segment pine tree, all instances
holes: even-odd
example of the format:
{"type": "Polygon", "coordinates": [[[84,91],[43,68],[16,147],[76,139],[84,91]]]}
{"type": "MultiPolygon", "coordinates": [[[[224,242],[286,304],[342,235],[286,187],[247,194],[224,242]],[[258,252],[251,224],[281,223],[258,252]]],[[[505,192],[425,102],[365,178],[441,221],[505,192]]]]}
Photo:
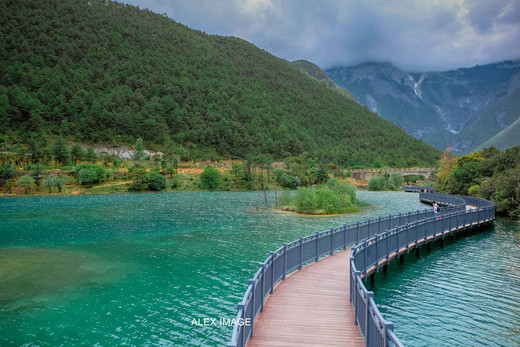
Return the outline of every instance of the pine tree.
{"type": "Polygon", "coordinates": [[[144,157],[144,149],[143,142],[142,138],[138,138],[135,145],[134,150],[134,160],[137,161],[142,160],[144,157]]]}
{"type": "Polygon", "coordinates": [[[84,159],[91,163],[96,161],[97,159],[97,155],[93,149],[94,148],[88,147],[85,154],[84,159]]]}
{"type": "Polygon", "coordinates": [[[52,155],[53,155],[56,162],[62,165],[68,163],[70,156],[69,150],[66,144],[64,139],[60,136],[55,142],[52,148],[52,155]]]}
{"type": "Polygon", "coordinates": [[[76,165],[75,164],[83,159],[84,153],[80,145],[76,143],[72,148],[71,151],[71,156],[72,164],[76,165]]]}

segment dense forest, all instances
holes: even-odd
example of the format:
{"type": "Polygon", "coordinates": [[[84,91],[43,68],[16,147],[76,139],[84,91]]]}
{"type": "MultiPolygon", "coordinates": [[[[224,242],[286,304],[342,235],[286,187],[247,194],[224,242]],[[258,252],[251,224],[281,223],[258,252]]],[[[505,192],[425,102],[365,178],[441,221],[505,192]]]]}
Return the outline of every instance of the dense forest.
{"type": "Polygon", "coordinates": [[[441,161],[441,166],[437,174],[438,182],[435,187],[438,191],[454,194],[471,195],[488,199],[495,203],[497,213],[511,216],[520,219],[520,145],[503,151],[498,150],[494,147],[488,147],[477,153],[473,153],[465,156],[457,157],[448,152],[444,152],[441,161]]]}
{"type": "Polygon", "coordinates": [[[31,139],[63,136],[68,142],[97,143],[114,146],[134,143],[141,136],[148,148],[161,150],[168,144],[173,145],[188,159],[241,158],[262,154],[278,160],[306,153],[323,161],[348,166],[373,164],[402,167],[417,165],[434,165],[441,153],[354,102],[320,84],[285,60],[279,59],[239,38],[214,36],[190,29],[164,16],[132,6],[104,0],[8,0],[0,2],[0,143],[29,143],[31,139]]]}

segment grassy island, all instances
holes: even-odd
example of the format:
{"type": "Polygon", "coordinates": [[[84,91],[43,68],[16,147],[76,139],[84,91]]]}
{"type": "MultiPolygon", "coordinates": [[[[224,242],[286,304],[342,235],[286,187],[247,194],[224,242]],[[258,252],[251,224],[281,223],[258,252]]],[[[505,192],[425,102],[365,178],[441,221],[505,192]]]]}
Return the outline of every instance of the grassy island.
{"type": "Polygon", "coordinates": [[[285,191],[280,198],[281,210],[295,212],[304,214],[321,215],[327,215],[353,213],[359,211],[361,204],[356,197],[356,188],[349,182],[341,182],[336,179],[331,179],[324,185],[313,188],[300,187],[294,192],[285,191]]]}

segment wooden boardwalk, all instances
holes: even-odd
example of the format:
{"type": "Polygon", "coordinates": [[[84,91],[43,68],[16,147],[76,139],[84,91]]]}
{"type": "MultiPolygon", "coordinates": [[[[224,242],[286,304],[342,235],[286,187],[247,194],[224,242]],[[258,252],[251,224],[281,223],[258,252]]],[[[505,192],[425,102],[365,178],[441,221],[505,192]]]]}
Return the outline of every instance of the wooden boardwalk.
{"type": "Polygon", "coordinates": [[[316,263],[311,264],[289,276],[276,287],[273,294],[268,296],[263,312],[259,314],[254,326],[254,334],[248,343],[248,347],[255,346],[365,346],[360,330],[354,320],[354,311],[349,299],[349,266],[350,250],[346,250],[325,258],[316,263]]]}

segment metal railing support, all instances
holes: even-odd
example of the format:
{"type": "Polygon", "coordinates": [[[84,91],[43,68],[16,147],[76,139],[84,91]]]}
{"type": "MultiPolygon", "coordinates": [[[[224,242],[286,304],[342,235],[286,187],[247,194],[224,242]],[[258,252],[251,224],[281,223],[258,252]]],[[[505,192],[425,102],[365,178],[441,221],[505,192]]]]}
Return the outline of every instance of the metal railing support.
{"type": "Polygon", "coordinates": [[[319,260],[319,232],[317,232],[315,233],[316,237],[316,253],[315,262],[318,262],[319,260]]]}
{"type": "Polygon", "coordinates": [[[287,243],[285,243],[283,244],[284,252],[283,250],[284,258],[284,263],[283,280],[287,279],[286,278],[287,270],[287,243]]]}
{"type": "MultiPolygon", "coordinates": [[[[395,251],[399,256],[399,250],[403,247],[410,248],[410,244],[415,236],[415,247],[418,247],[419,237],[423,237],[426,245],[431,235],[435,240],[440,230],[443,237],[447,227],[453,233],[485,224],[494,219],[494,205],[487,200],[471,197],[466,197],[477,209],[469,211],[464,210],[466,202],[462,197],[437,194],[424,193],[421,188],[420,193],[420,200],[429,202],[433,199],[448,207],[442,215],[442,219],[434,219],[430,214],[429,210],[410,212],[393,216],[388,216],[388,229],[384,230],[382,217],[366,221],[368,234],[362,240],[360,221],[348,226],[344,224],[341,230],[333,228],[323,234],[323,238],[330,233],[330,256],[334,251],[334,238],[335,230],[343,231],[344,238],[343,249],[347,248],[350,230],[351,240],[355,235],[357,247],[353,247],[350,259],[351,266],[350,277],[351,281],[350,300],[354,308],[356,324],[363,325],[367,346],[380,340],[384,345],[403,346],[393,332],[393,324],[386,321],[382,317],[373,299],[373,292],[367,292],[360,275],[366,275],[367,269],[374,265],[368,263],[368,247],[372,248],[370,260],[375,253],[375,266],[378,271],[380,257],[386,257],[386,265],[390,260],[390,255],[393,249],[393,242],[390,237],[395,238],[395,251]],[[376,325],[382,327],[382,331],[377,328],[372,332],[379,336],[377,341],[371,341],[371,328],[373,319],[376,325]],[[365,307],[360,303],[362,293],[367,293],[365,307]],[[378,234],[372,235],[373,226],[376,222],[378,234]],[[360,309],[365,313],[364,322],[360,320],[360,309]],[[397,226],[392,229],[392,220],[398,218],[397,226]],[[419,236],[419,224],[424,229],[424,234],[419,236]],[[355,261],[364,261],[364,266],[360,266],[355,261]],[[411,223],[411,215],[415,215],[415,220],[411,223]],[[370,246],[367,241],[372,238],[370,246]],[[383,241],[386,247],[384,251],[383,241]]],[[[288,262],[288,244],[284,243],[282,249],[271,253],[264,263],[259,263],[260,269],[251,280],[243,300],[237,306],[237,321],[244,322],[246,318],[251,319],[251,325],[238,324],[234,326],[232,339],[227,345],[228,347],[245,346],[248,338],[253,336],[253,325],[257,313],[263,311],[266,292],[265,274],[267,266],[271,265],[271,281],[269,291],[272,295],[276,280],[286,279],[288,262]],[[284,272],[276,279],[275,265],[284,272]],[[247,312],[248,307],[251,311],[247,312]],[[283,255],[283,259],[279,259],[283,255]]],[[[314,261],[319,261],[320,253],[320,239],[321,233],[315,232],[314,237],[298,238],[298,245],[291,246],[296,252],[297,246],[299,251],[299,260],[298,269],[303,268],[304,250],[304,245],[310,243],[315,239],[316,244],[314,261]]],[[[312,248],[309,244],[309,254],[305,258],[307,262],[312,259],[312,248]]]]}

